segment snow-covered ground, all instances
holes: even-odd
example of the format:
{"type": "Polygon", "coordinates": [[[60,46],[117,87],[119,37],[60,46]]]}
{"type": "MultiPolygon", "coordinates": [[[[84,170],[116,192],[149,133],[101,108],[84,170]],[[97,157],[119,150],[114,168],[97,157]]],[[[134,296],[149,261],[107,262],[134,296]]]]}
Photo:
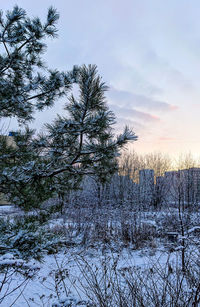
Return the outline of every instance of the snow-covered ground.
{"type": "MultiPolygon", "coordinates": [[[[63,232],[67,241],[73,243],[67,247],[61,249],[54,255],[45,255],[41,263],[31,260],[31,265],[39,268],[36,272],[33,279],[28,279],[19,274],[14,274],[9,280],[0,292],[0,301],[7,291],[8,294],[12,289],[16,289],[4,298],[1,304],[2,307],[24,307],[29,306],[33,307],[38,306],[51,307],[54,303],[67,297],[71,297],[77,300],[89,300],[94,294],[91,289],[97,281],[100,286],[104,287],[104,293],[110,288],[110,283],[115,283],[119,279],[122,289],[126,289],[127,284],[123,285],[126,272],[131,275],[132,270],[135,272],[140,269],[144,277],[144,282],[154,274],[154,279],[157,284],[162,283],[164,279],[162,279],[157,283],[157,279],[159,274],[172,274],[171,280],[177,274],[178,266],[181,266],[181,259],[183,246],[179,241],[175,242],[170,241],[164,234],[177,228],[178,229],[176,212],[144,212],[137,216],[132,212],[123,212],[123,216],[118,212],[104,213],[98,212],[92,215],[86,209],[85,214],[82,210],[80,214],[68,211],[68,220],[61,217],[51,221],[47,227],[53,232],[63,232]],[[134,231],[133,236],[138,235],[138,241],[132,242],[128,232],[134,231]],[[87,217],[90,215],[90,222],[87,217]],[[22,285],[17,289],[18,285],[22,285]]],[[[191,213],[191,227],[185,227],[185,238],[181,237],[179,232],[180,240],[185,240],[188,255],[191,250],[195,255],[199,253],[198,241],[198,235],[195,237],[197,240],[193,242],[193,234],[199,231],[199,213],[191,213]],[[190,245],[190,240],[194,243],[190,245]]],[[[184,292],[189,289],[191,292],[190,285],[185,284],[184,292]]],[[[13,212],[9,207],[4,209],[3,214],[7,211],[13,212]]],[[[187,259],[194,261],[193,253],[187,259]]],[[[7,260],[12,262],[10,255],[7,260]]],[[[5,275],[1,274],[1,281],[5,275]]],[[[116,307],[112,304],[107,306],[116,307]]],[[[76,305],[81,307],[87,305],[76,305]]],[[[77,306],[68,304],[71,307],[77,306]]],[[[61,304],[56,306],[66,306],[61,304]]],[[[98,307],[100,305],[92,305],[98,307]]],[[[5,260],[0,259],[0,262],[5,260]]]]}
{"type": "MultiPolygon", "coordinates": [[[[26,281],[24,285],[4,299],[1,306],[13,306],[17,307],[28,306],[34,307],[35,306],[52,306],[53,302],[58,301],[58,292],[61,291],[60,296],[61,298],[66,296],[66,291],[63,287],[62,282],[58,285],[56,279],[56,275],[59,269],[66,273],[65,283],[68,295],[80,299],[88,299],[85,294],[85,289],[80,285],[86,283],[84,275],[80,268],[80,263],[86,263],[95,268],[101,265],[104,261],[111,262],[115,259],[117,259],[117,269],[125,269],[132,267],[139,267],[144,268],[152,266],[156,263],[158,263],[164,267],[168,260],[169,255],[163,251],[156,251],[154,255],[150,256],[150,250],[136,251],[132,251],[125,248],[120,254],[100,251],[92,249],[86,250],[72,249],[65,252],[60,253],[56,255],[49,255],[45,257],[42,263],[36,263],[40,268],[34,279],[26,281]]],[[[20,276],[15,275],[13,278],[10,288],[20,284],[24,279],[20,276]]],[[[170,261],[172,262],[176,260],[176,253],[170,257],[170,261]]]]}

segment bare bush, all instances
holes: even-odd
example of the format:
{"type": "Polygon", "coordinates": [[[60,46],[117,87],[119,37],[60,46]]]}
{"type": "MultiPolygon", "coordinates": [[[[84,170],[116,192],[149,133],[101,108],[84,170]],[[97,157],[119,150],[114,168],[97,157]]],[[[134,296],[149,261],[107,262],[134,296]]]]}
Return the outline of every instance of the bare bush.
{"type": "Polygon", "coordinates": [[[0,305],[3,306],[2,304],[3,302],[6,298],[14,293],[17,293],[11,305],[9,306],[14,306],[15,303],[23,293],[24,290],[31,279],[35,277],[36,274],[39,269],[39,267],[33,264],[25,262],[25,261],[21,259],[17,259],[11,254],[6,254],[3,256],[1,256],[0,261],[0,305]]]}
{"type": "Polygon", "coordinates": [[[92,264],[82,257],[77,258],[76,262],[81,272],[79,280],[85,295],[95,306],[102,307],[110,307],[114,306],[119,307],[169,307],[189,307],[193,306],[198,307],[200,302],[200,266],[188,256],[186,270],[184,274],[179,263],[179,257],[174,259],[175,263],[168,257],[165,263],[159,262],[154,263],[149,262],[147,267],[143,268],[135,266],[130,266],[122,268],[119,267],[119,257],[105,256],[99,260],[97,264],[92,264]]]}

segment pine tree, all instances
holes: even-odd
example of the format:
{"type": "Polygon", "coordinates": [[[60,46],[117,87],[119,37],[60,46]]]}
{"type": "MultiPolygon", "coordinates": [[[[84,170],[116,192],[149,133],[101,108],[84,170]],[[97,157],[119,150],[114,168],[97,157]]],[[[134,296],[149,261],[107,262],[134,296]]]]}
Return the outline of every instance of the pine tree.
{"type": "Polygon", "coordinates": [[[99,177],[103,183],[116,169],[116,157],[123,146],[130,140],[138,139],[132,131],[126,128],[123,134],[114,139],[112,127],[115,121],[115,117],[106,104],[105,93],[108,88],[99,76],[95,65],[76,67],[70,73],[63,73],[48,70],[48,75],[41,75],[41,71],[44,67],[40,56],[46,47],[42,40],[47,36],[55,37],[57,32],[55,24],[58,18],[57,12],[53,9],[49,9],[46,22],[43,26],[38,18],[28,19],[24,10],[15,7],[12,12],[8,12],[6,22],[1,15],[0,21],[2,29],[0,39],[6,51],[0,58],[0,117],[8,117],[15,116],[22,122],[26,123],[33,118],[35,109],[41,110],[47,106],[52,106],[57,99],[71,91],[71,95],[66,102],[65,109],[67,116],[57,116],[53,123],[46,125],[46,133],[39,135],[34,135],[34,131],[27,128],[16,133],[14,137],[15,146],[7,144],[4,138],[0,139],[1,158],[0,163],[0,183],[1,191],[7,194],[10,201],[27,209],[40,206],[43,201],[55,195],[61,195],[67,191],[76,188],[84,175],[94,175],[99,177]],[[79,90],[79,95],[73,95],[72,83],[76,83],[79,90]]]}
{"type": "Polygon", "coordinates": [[[15,6],[12,11],[7,11],[5,18],[2,11],[0,13],[0,43],[4,51],[0,56],[0,118],[5,117],[11,117],[15,116],[22,122],[33,119],[33,114],[35,110],[42,110],[46,107],[52,106],[58,97],[65,96],[76,76],[76,67],[69,73],[60,72],[56,70],[51,70],[46,67],[42,59],[42,55],[46,48],[45,39],[48,37],[54,38],[58,35],[56,25],[59,15],[56,10],[51,7],[48,11],[46,22],[42,23],[39,18],[34,18],[30,19],[22,8],[15,6]]]}

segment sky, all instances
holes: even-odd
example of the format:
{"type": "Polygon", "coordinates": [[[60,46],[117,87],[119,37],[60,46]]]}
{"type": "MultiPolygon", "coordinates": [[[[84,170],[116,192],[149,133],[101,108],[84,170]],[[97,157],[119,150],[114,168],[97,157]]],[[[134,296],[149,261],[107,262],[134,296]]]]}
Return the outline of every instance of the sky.
{"type": "MultiPolygon", "coordinates": [[[[118,134],[126,124],[133,129],[140,139],[132,145],[138,153],[145,153],[157,151],[173,155],[190,152],[194,155],[200,155],[200,17],[200,0],[122,0],[50,0],[16,0],[0,1],[2,11],[10,9],[16,4],[26,10],[29,16],[38,16],[44,20],[49,6],[54,6],[60,14],[58,25],[59,39],[48,41],[48,49],[45,55],[45,59],[49,67],[67,71],[75,65],[90,64],[96,64],[100,74],[109,87],[107,98],[110,109],[114,111],[117,121],[115,128],[118,134]]],[[[36,115],[36,121],[31,125],[40,129],[43,123],[52,120],[57,113],[62,113],[62,102],[57,102],[54,108],[36,115]]],[[[11,128],[15,126],[13,119],[10,123],[11,128]]]]}

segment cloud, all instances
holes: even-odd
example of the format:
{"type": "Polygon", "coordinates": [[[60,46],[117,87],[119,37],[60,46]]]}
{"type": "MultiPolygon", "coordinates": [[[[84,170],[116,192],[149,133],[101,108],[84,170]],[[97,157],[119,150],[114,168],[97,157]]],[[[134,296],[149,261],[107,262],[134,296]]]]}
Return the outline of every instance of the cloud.
{"type": "Polygon", "coordinates": [[[137,120],[133,120],[122,117],[117,117],[116,122],[113,128],[114,128],[115,132],[116,135],[123,132],[125,127],[126,126],[127,126],[134,131],[135,134],[140,138],[144,131],[146,131],[147,128],[140,122],[142,121],[138,122],[137,120]]]}
{"type": "Polygon", "coordinates": [[[124,126],[129,126],[131,128],[137,129],[137,131],[140,130],[140,131],[145,129],[145,126],[140,122],[135,121],[137,120],[133,120],[122,117],[117,117],[116,123],[115,126],[120,129],[126,127],[124,126]]]}
{"type": "Polygon", "coordinates": [[[159,122],[160,120],[160,118],[158,116],[150,114],[151,113],[142,112],[135,109],[126,107],[121,107],[116,105],[110,104],[112,105],[109,105],[111,110],[113,110],[116,115],[122,117],[126,119],[136,119],[134,118],[141,120],[143,123],[148,122],[159,122]]]}
{"type": "Polygon", "coordinates": [[[149,69],[152,74],[161,80],[164,81],[167,86],[170,86],[170,84],[175,87],[185,91],[186,90],[192,90],[194,89],[194,85],[189,78],[185,76],[185,72],[183,73],[180,69],[176,68],[176,64],[174,63],[174,59],[170,59],[165,56],[164,57],[159,55],[151,46],[149,46],[143,55],[142,58],[143,65],[148,69],[149,69]]]}
{"type": "Polygon", "coordinates": [[[176,138],[168,137],[161,137],[160,136],[159,141],[174,141],[175,139],[176,138]]]}
{"type": "Polygon", "coordinates": [[[172,111],[177,109],[179,107],[175,106],[163,101],[153,99],[153,98],[142,95],[135,94],[129,91],[118,90],[114,88],[111,88],[109,93],[108,94],[109,99],[114,103],[119,103],[126,106],[127,105],[131,106],[136,107],[144,108],[148,110],[165,111],[172,111]]]}

